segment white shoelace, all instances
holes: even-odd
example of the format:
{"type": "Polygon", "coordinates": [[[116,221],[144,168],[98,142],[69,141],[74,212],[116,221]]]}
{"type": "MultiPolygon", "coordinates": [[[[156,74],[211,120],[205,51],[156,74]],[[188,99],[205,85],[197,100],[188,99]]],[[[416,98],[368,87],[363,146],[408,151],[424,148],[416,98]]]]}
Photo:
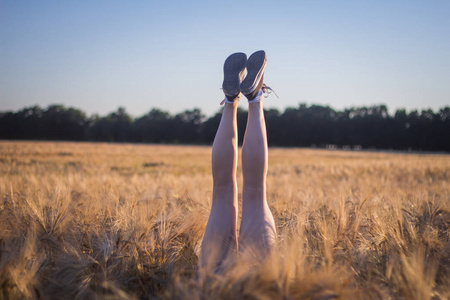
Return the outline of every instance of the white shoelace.
{"type": "MultiPolygon", "coordinates": [[[[260,91],[257,94],[253,100],[248,101],[249,104],[259,102],[263,99],[263,94],[265,99],[266,98],[273,92],[278,99],[279,97],[274,90],[265,84],[263,84],[260,91]]],[[[232,104],[240,101],[241,95],[240,93],[234,100],[235,101],[229,101],[227,97],[225,95],[225,97],[220,103],[220,105],[222,105],[226,103],[232,104]]]]}
{"type": "Polygon", "coordinates": [[[261,89],[265,95],[264,97],[266,98],[273,92],[278,99],[279,97],[274,90],[265,84],[263,83],[262,87],[261,88],[261,89]]]}
{"type": "Polygon", "coordinates": [[[260,91],[257,94],[253,100],[248,101],[249,104],[259,102],[268,97],[272,92],[279,98],[278,96],[273,89],[264,84],[263,84],[260,91]]]}

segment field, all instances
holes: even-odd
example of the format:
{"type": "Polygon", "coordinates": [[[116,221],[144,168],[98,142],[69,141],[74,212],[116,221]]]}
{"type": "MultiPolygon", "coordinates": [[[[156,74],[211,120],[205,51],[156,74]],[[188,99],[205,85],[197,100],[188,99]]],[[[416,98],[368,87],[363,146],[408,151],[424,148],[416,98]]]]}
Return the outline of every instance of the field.
{"type": "Polygon", "coordinates": [[[278,249],[263,262],[256,263],[242,257],[221,274],[207,273],[199,277],[195,268],[211,202],[212,182],[210,164],[210,147],[77,143],[23,142],[0,142],[0,299],[308,299],[450,299],[450,155],[437,155],[271,148],[269,152],[268,197],[278,230],[278,249]]]}

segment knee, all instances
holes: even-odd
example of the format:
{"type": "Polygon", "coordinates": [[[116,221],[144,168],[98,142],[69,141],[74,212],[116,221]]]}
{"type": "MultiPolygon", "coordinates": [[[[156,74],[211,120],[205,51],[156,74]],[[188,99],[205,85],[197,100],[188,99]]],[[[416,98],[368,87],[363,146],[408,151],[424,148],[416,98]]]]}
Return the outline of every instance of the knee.
{"type": "Polygon", "coordinates": [[[266,195],[265,191],[265,187],[264,184],[256,184],[252,185],[246,184],[244,183],[243,193],[243,197],[244,201],[251,200],[257,201],[258,200],[265,200],[266,195]]]}
{"type": "Polygon", "coordinates": [[[219,187],[225,188],[227,187],[231,187],[235,185],[236,185],[236,180],[234,175],[232,174],[234,173],[227,173],[223,172],[223,173],[214,172],[213,175],[213,184],[214,188],[219,187]]]}
{"type": "Polygon", "coordinates": [[[220,184],[215,182],[213,188],[213,204],[214,202],[223,203],[234,203],[237,198],[237,184],[234,182],[228,182],[220,184]]]}

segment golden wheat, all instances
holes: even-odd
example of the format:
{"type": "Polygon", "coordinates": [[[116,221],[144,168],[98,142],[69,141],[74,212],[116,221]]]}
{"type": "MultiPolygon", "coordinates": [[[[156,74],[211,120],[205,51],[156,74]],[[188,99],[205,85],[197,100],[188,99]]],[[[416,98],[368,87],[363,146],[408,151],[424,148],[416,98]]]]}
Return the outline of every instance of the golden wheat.
{"type": "Polygon", "coordinates": [[[210,208],[212,180],[210,168],[210,147],[86,143],[0,142],[0,299],[144,299],[153,298],[188,299],[387,299],[449,299],[450,292],[450,156],[370,152],[355,152],[297,149],[269,149],[268,199],[278,227],[279,248],[263,262],[256,264],[242,254],[222,273],[207,272],[199,275],[196,270],[198,252],[210,208]]]}

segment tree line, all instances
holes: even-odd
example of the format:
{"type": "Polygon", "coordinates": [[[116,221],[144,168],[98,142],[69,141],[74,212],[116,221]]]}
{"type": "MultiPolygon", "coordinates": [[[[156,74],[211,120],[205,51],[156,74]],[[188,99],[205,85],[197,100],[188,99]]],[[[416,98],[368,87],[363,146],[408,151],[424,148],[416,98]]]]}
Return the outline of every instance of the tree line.
{"type": "MultiPolygon", "coordinates": [[[[299,104],[299,107],[290,107],[281,112],[276,109],[265,110],[269,146],[294,147],[319,147],[369,149],[381,149],[427,151],[443,151],[450,152],[450,107],[444,107],[435,112],[430,109],[419,111],[415,110],[408,112],[402,108],[390,115],[385,104],[367,107],[353,107],[338,111],[326,106],[299,104]]],[[[90,116],[78,109],[61,105],[51,105],[46,108],[37,106],[27,107],[15,112],[0,112],[0,139],[29,140],[99,141],[108,142],[199,144],[211,144],[213,140],[221,118],[221,111],[209,117],[205,116],[200,109],[196,108],[173,115],[165,111],[155,108],[140,117],[133,117],[122,107],[105,116],[94,115],[90,116]]],[[[241,143],[247,120],[247,111],[238,109],[239,142],[241,143]]]]}

